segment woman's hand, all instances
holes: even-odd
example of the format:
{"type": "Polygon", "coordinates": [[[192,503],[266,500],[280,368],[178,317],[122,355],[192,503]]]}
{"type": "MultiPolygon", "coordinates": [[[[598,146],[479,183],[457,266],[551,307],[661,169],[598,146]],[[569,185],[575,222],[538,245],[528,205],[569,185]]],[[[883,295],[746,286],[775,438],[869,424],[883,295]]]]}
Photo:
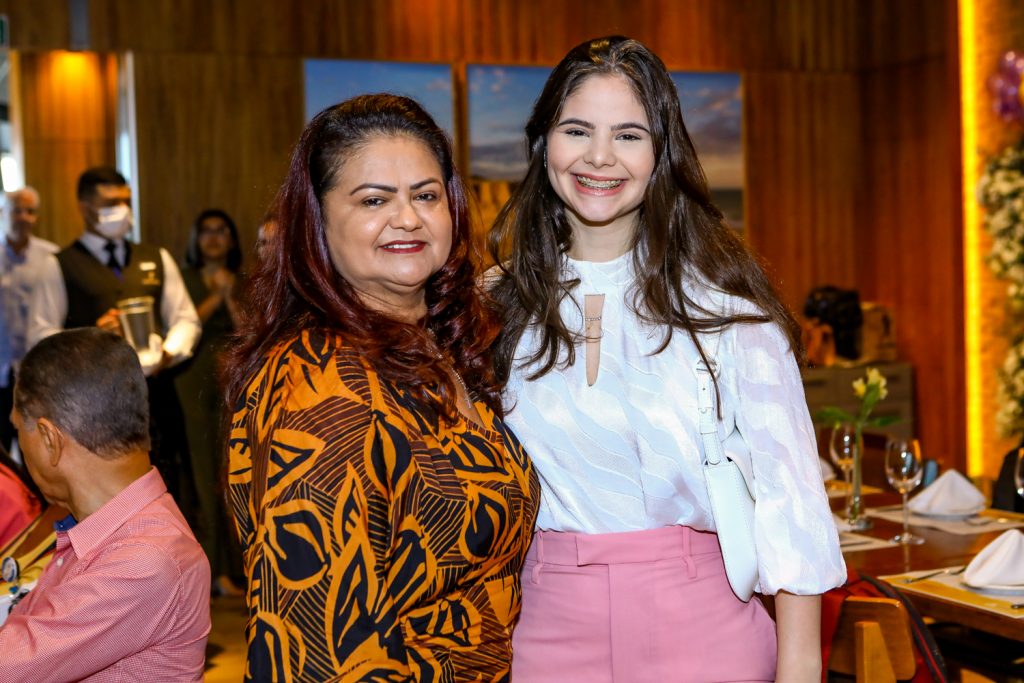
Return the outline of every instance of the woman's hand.
{"type": "Polygon", "coordinates": [[[821,647],[821,599],[819,595],[801,596],[783,592],[779,592],[775,599],[778,641],[778,655],[776,681],[780,683],[820,683],[822,676],[821,647]]]}
{"type": "Polygon", "coordinates": [[[222,298],[227,299],[232,295],[236,277],[235,274],[226,268],[220,268],[212,274],[210,281],[211,289],[217,291],[222,298]]]}
{"type": "Polygon", "coordinates": [[[233,325],[237,328],[241,327],[243,320],[242,312],[236,300],[234,290],[238,279],[235,273],[225,268],[221,268],[214,273],[211,279],[213,286],[219,288],[220,297],[227,310],[233,325]]]}
{"type": "Polygon", "coordinates": [[[204,281],[209,291],[207,297],[195,306],[201,322],[205,323],[222,305],[226,306],[234,324],[239,325],[234,305],[233,292],[236,281],[236,274],[226,268],[221,267],[209,275],[204,275],[204,281]]]}

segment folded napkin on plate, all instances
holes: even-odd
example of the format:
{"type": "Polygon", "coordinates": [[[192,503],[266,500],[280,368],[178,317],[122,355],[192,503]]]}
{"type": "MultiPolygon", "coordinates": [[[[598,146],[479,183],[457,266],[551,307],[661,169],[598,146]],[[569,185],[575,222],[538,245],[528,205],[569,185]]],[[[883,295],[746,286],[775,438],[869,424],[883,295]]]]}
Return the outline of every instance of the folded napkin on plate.
{"type": "Polygon", "coordinates": [[[978,587],[991,586],[1024,586],[1024,535],[1017,529],[1009,529],[989,544],[968,564],[964,574],[964,581],[969,585],[978,587]]]}
{"type": "Polygon", "coordinates": [[[833,480],[837,477],[835,471],[831,464],[824,459],[819,457],[819,464],[823,481],[828,481],[833,480]]]}
{"type": "Polygon", "coordinates": [[[927,515],[964,514],[971,514],[982,511],[987,504],[983,494],[974,487],[968,479],[955,470],[948,470],[908,503],[908,508],[913,512],[927,515]]]}

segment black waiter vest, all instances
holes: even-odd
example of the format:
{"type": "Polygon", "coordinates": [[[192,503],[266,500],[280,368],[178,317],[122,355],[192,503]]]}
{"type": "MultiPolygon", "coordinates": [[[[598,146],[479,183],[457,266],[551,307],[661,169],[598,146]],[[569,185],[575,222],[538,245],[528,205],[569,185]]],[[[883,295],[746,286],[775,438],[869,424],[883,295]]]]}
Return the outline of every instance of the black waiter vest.
{"type": "Polygon", "coordinates": [[[163,327],[160,312],[164,279],[163,263],[159,248],[151,245],[125,243],[127,263],[123,265],[120,278],[109,268],[95,257],[79,240],[57,253],[57,259],[62,272],[67,294],[67,316],[64,322],[64,328],[95,326],[97,320],[120,300],[133,297],[152,296],[154,300],[154,313],[159,327],[163,327]]]}

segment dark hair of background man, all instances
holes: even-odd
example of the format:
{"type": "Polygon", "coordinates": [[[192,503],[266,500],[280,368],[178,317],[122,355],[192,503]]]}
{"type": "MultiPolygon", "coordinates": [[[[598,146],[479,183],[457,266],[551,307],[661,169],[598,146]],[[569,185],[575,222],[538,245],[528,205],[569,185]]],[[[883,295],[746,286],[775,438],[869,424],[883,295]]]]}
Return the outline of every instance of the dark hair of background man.
{"type": "Polygon", "coordinates": [[[95,193],[97,186],[102,185],[124,186],[127,185],[127,179],[115,169],[111,167],[94,167],[88,169],[82,173],[78,180],[76,196],[78,200],[84,200],[92,197],[95,193]]]}
{"type": "Polygon", "coordinates": [[[44,417],[52,421],[83,447],[104,458],[115,458],[134,450],[150,450],[147,386],[136,352],[120,336],[94,328],[80,328],[64,331],[42,340],[27,353],[20,367],[14,397],[14,407],[26,421],[44,417]]]}

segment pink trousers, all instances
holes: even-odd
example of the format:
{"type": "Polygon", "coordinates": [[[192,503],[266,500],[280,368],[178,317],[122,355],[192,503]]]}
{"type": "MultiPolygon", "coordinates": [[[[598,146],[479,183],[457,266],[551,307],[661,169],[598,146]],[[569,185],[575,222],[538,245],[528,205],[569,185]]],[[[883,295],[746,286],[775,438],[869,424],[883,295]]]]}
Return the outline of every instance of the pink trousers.
{"type": "Polygon", "coordinates": [[[513,636],[512,683],[719,683],[727,681],[773,681],[775,677],[776,643],[775,625],[757,597],[745,604],[732,593],[727,581],[717,535],[676,526],[644,531],[594,535],[544,531],[536,533],[522,572],[523,610],[513,636]]]}

